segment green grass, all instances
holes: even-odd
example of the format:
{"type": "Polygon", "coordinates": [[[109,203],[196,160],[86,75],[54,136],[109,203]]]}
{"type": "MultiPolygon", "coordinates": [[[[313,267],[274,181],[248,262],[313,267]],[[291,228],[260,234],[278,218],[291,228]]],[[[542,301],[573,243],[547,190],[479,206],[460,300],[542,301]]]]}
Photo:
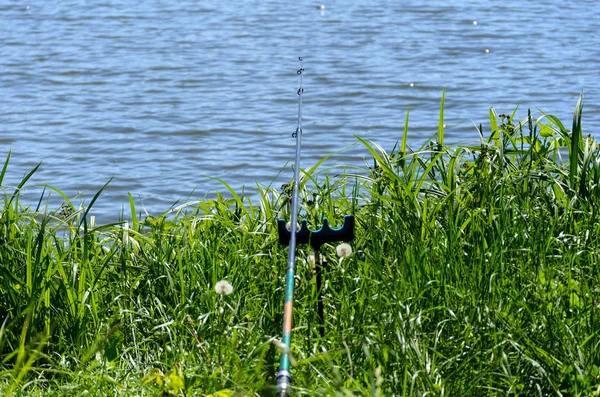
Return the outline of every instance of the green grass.
{"type": "MultiPolygon", "coordinates": [[[[357,227],[352,256],[340,262],[332,245],[323,246],[322,254],[330,263],[324,271],[325,337],[319,335],[315,279],[307,247],[300,248],[292,334],[293,384],[297,395],[508,396],[587,396],[600,394],[600,213],[600,143],[581,132],[581,99],[577,104],[571,131],[552,115],[528,116],[522,120],[490,110],[490,132],[479,129],[480,143],[474,146],[444,145],[444,99],[434,140],[413,151],[408,144],[408,113],[402,141],[390,152],[366,139],[357,138],[373,161],[371,166],[336,173],[319,163],[303,172],[301,217],[316,229],[326,216],[335,227],[348,214],[356,215],[357,227]]],[[[62,210],[47,209],[47,192],[36,207],[23,205],[18,197],[35,169],[15,188],[2,185],[9,168],[9,154],[0,174],[3,196],[0,215],[0,391],[5,395],[180,395],[190,396],[269,395],[278,366],[287,249],[277,243],[276,219],[289,217],[289,190],[260,186],[254,202],[224,184],[227,195],[143,219],[130,195],[131,221],[97,226],[88,215],[101,190],[86,207],[76,208],[59,189],[47,185],[46,191],[65,200],[62,210]],[[232,282],[234,293],[220,298],[213,288],[222,278],[232,282]]]]}

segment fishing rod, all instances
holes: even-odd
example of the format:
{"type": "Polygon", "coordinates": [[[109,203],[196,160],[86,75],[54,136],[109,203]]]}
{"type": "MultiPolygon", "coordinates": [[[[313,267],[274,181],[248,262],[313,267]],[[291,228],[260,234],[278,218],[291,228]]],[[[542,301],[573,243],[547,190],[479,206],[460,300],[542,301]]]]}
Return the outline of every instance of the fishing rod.
{"type": "MultiPolygon", "coordinates": [[[[321,262],[319,252],[321,246],[327,243],[337,241],[343,241],[347,242],[353,240],[355,221],[354,216],[350,215],[345,216],[343,225],[336,229],[329,226],[328,220],[324,218],[320,229],[313,231],[308,228],[306,220],[302,220],[301,226],[298,222],[298,206],[299,202],[298,195],[300,175],[300,164],[302,125],[302,112],[303,80],[303,57],[298,57],[302,67],[296,72],[300,77],[300,87],[297,92],[299,96],[298,119],[296,131],[292,135],[296,140],[296,153],[294,169],[291,216],[289,226],[283,218],[278,221],[278,235],[280,244],[289,246],[286,276],[285,298],[282,337],[283,351],[280,360],[280,368],[276,378],[276,396],[281,397],[288,397],[291,393],[290,354],[292,322],[296,248],[297,244],[311,244],[315,255],[317,282],[317,289],[321,294],[321,262]]],[[[319,303],[320,335],[324,337],[324,321],[322,297],[319,297],[319,303]]]]}
{"type": "Polygon", "coordinates": [[[298,57],[302,67],[296,72],[300,77],[300,87],[297,91],[299,98],[297,128],[292,135],[296,140],[296,148],[294,170],[290,227],[295,232],[290,232],[288,259],[285,280],[286,280],[282,337],[282,342],[285,347],[280,359],[280,369],[277,375],[277,396],[286,397],[290,395],[291,375],[289,371],[290,367],[289,351],[291,344],[292,319],[295,267],[296,241],[296,228],[298,217],[298,199],[302,128],[302,110],[303,86],[303,57],[298,57]]]}

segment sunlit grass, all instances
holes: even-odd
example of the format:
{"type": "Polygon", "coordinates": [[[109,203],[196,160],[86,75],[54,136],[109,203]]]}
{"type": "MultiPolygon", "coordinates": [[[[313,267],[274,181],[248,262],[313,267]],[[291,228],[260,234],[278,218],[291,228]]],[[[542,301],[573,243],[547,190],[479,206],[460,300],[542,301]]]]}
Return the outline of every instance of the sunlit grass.
{"type": "MultiPolygon", "coordinates": [[[[581,100],[576,107],[572,131],[550,114],[520,119],[490,111],[491,132],[474,131],[481,143],[470,146],[444,145],[443,100],[434,140],[413,151],[408,144],[408,113],[402,141],[391,151],[358,137],[372,161],[368,167],[339,173],[321,172],[321,162],[303,172],[301,217],[316,229],[325,217],[338,226],[348,214],[356,215],[357,227],[352,256],[339,261],[333,245],[321,248],[328,265],[324,270],[325,335],[321,338],[317,309],[318,293],[307,246],[299,252],[292,341],[292,381],[298,395],[401,395],[405,396],[556,395],[590,396],[600,389],[599,265],[600,261],[600,144],[581,133],[581,100]]],[[[223,184],[228,195],[175,209],[157,217],[143,217],[130,195],[130,221],[96,226],[88,214],[101,190],[86,207],[78,208],[58,189],[49,185],[35,208],[19,202],[20,193],[35,169],[16,187],[3,186],[1,181],[10,169],[8,155],[0,176],[3,197],[0,216],[0,387],[5,395],[211,395],[265,395],[271,393],[278,364],[283,307],[283,280],[287,251],[277,243],[276,219],[289,219],[289,190],[259,186],[255,202],[223,184]],[[213,287],[222,279],[233,285],[232,295],[218,295],[213,287]],[[64,199],[63,209],[47,209],[48,192],[64,199]]]]}

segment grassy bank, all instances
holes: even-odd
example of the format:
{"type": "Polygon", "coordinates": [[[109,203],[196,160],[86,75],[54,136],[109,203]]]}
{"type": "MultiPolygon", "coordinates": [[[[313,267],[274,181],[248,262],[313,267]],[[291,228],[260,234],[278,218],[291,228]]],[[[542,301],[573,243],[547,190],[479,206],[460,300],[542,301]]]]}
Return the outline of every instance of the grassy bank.
{"type": "MultiPolygon", "coordinates": [[[[308,248],[301,248],[295,297],[292,376],[298,395],[398,395],[411,396],[596,395],[600,386],[600,283],[600,143],[582,134],[580,100],[570,130],[552,115],[528,116],[521,121],[490,111],[491,132],[478,131],[482,140],[475,146],[445,146],[442,102],[438,133],[421,148],[413,150],[407,145],[408,115],[401,143],[387,152],[375,143],[358,138],[373,161],[370,166],[336,175],[321,173],[318,164],[303,173],[302,216],[315,229],[326,216],[334,226],[347,214],[356,215],[357,227],[352,256],[338,260],[334,246],[321,249],[329,264],[324,271],[325,337],[319,335],[315,279],[308,248]]],[[[283,278],[288,250],[277,243],[276,219],[290,217],[288,188],[259,187],[260,199],[253,202],[232,191],[179,212],[142,220],[132,200],[130,222],[97,226],[87,214],[101,192],[83,209],[76,208],[65,196],[62,209],[46,210],[43,197],[37,208],[21,206],[18,193],[29,177],[17,188],[4,187],[0,219],[0,388],[4,395],[208,395],[266,395],[271,391],[278,365],[283,306],[283,278]],[[228,280],[234,288],[230,295],[218,295],[214,288],[219,280],[228,280]]],[[[0,184],[10,165],[8,159],[0,175],[0,184]]],[[[47,192],[60,195],[60,190],[47,186],[47,192]]]]}

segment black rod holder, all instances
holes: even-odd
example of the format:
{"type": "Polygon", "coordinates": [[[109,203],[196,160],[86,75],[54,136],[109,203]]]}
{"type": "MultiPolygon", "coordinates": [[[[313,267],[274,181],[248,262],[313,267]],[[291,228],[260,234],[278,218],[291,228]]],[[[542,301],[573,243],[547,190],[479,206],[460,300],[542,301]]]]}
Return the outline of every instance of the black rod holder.
{"type": "MultiPolygon", "coordinates": [[[[296,231],[296,244],[309,244],[315,250],[319,250],[322,245],[331,242],[349,242],[353,240],[354,236],[355,219],[353,215],[345,215],[343,225],[339,228],[330,228],[327,218],[323,218],[323,224],[320,229],[313,231],[308,228],[306,220],[302,220],[300,229],[296,231]]],[[[285,220],[281,219],[278,222],[278,232],[280,245],[289,245],[291,232],[287,227],[285,220]]],[[[295,226],[289,226],[292,228],[295,226]]]]}
{"type": "MultiPolygon", "coordinates": [[[[323,218],[323,224],[320,229],[313,231],[308,228],[306,220],[302,220],[300,227],[296,232],[296,244],[309,244],[313,248],[315,257],[315,271],[318,297],[317,306],[317,312],[319,319],[319,334],[323,339],[325,332],[324,299],[323,294],[322,268],[327,262],[325,258],[321,259],[320,252],[320,247],[325,244],[331,242],[351,242],[354,238],[355,219],[353,215],[345,215],[343,225],[338,228],[330,228],[327,218],[323,218]]],[[[278,232],[280,245],[290,245],[291,232],[283,218],[278,221],[278,232]]],[[[290,228],[294,227],[290,225],[290,228]]]]}

